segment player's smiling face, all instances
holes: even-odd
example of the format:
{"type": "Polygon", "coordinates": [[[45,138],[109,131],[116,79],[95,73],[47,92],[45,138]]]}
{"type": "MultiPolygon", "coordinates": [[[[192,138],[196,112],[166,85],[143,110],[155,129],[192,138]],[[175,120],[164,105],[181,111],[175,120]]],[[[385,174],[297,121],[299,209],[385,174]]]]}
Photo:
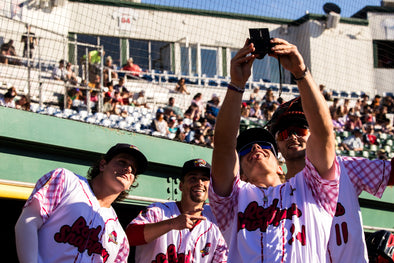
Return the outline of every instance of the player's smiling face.
{"type": "Polygon", "coordinates": [[[113,157],[108,163],[104,159],[101,164],[100,170],[103,174],[103,178],[107,186],[111,187],[115,189],[120,192],[126,190],[128,190],[133,183],[135,179],[136,167],[136,161],[134,157],[126,153],[120,153],[113,157]]]}
{"type": "Polygon", "coordinates": [[[208,191],[210,180],[209,176],[205,172],[197,170],[193,170],[195,171],[188,172],[184,177],[183,182],[180,183],[180,189],[182,192],[182,199],[185,198],[190,198],[193,202],[197,203],[201,203],[206,201],[208,197],[208,191]]]}
{"type": "MultiPolygon", "coordinates": [[[[297,132],[290,130],[294,127],[289,127],[290,131],[286,135],[288,136],[278,136],[280,132],[277,132],[276,136],[276,140],[279,151],[286,160],[292,160],[303,159],[305,156],[306,144],[308,139],[310,135],[308,128],[303,132],[297,132]]],[[[298,129],[300,128],[295,128],[298,129]]]]}
{"type": "Polygon", "coordinates": [[[250,152],[240,158],[240,162],[242,169],[243,174],[248,182],[252,183],[257,182],[261,182],[262,179],[261,176],[262,173],[267,174],[274,174],[278,172],[278,166],[279,168],[278,162],[273,152],[269,149],[264,149],[257,143],[252,145],[250,152]]]}

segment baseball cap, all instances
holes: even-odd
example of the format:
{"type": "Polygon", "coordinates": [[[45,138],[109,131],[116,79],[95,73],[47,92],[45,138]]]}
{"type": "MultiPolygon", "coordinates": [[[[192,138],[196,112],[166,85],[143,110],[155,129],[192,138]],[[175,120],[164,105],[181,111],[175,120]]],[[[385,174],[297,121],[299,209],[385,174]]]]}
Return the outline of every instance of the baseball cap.
{"type": "Polygon", "coordinates": [[[273,136],[278,131],[286,129],[287,127],[294,126],[304,128],[309,128],[309,126],[304,113],[301,102],[301,97],[297,97],[293,99],[280,105],[273,115],[267,126],[273,136]]]}
{"type": "Polygon", "coordinates": [[[121,153],[125,153],[129,154],[135,158],[136,158],[137,162],[137,173],[135,174],[140,174],[144,172],[146,170],[148,162],[146,157],[145,156],[136,146],[124,143],[118,143],[110,148],[106,154],[105,153],[104,159],[107,161],[111,160],[116,155],[121,153]]]}
{"type": "Polygon", "coordinates": [[[366,241],[367,248],[370,261],[371,262],[394,262],[394,236],[391,232],[384,230],[380,230],[371,234],[366,241]],[[387,261],[380,261],[378,260],[379,256],[382,256],[387,261]]]}
{"type": "Polygon", "coordinates": [[[277,153],[278,153],[277,145],[275,140],[271,133],[267,130],[263,128],[251,128],[242,132],[237,138],[237,142],[236,149],[238,153],[240,152],[249,146],[256,143],[259,144],[264,143],[273,147],[271,150],[276,157],[278,157],[277,153]]]}
{"type": "Polygon", "coordinates": [[[186,161],[183,166],[182,169],[181,178],[182,178],[189,172],[195,170],[200,170],[206,172],[207,176],[210,176],[210,173],[211,167],[209,163],[202,159],[191,159],[193,160],[186,161]]]}

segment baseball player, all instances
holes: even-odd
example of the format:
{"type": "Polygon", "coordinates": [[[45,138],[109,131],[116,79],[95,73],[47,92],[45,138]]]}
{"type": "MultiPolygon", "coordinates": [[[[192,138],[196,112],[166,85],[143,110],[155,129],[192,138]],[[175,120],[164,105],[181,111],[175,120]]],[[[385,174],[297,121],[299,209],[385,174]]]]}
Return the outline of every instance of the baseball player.
{"type": "Polygon", "coordinates": [[[120,199],[126,195],[128,190],[135,181],[136,177],[146,169],[147,159],[136,147],[128,144],[117,144],[109,149],[107,153],[89,170],[87,179],[68,170],[61,168],[51,171],[39,179],[31,195],[25,205],[15,227],[17,252],[20,262],[127,262],[129,251],[128,240],[115,212],[111,205],[116,199],[120,199]]]}
{"type": "Polygon", "coordinates": [[[310,154],[304,169],[288,182],[282,184],[279,177],[283,172],[277,160],[277,149],[275,140],[269,132],[261,128],[255,128],[244,131],[237,137],[240,119],[240,107],[245,84],[250,75],[252,64],[255,58],[253,54],[254,46],[247,40],[244,47],[231,60],[231,81],[224,101],[218,116],[215,131],[215,141],[213,153],[211,187],[209,196],[213,212],[229,248],[228,262],[324,262],[331,224],[337,203],[339,168],[335,160],[335,141],[332,132],[332,123],[328,109],[320,92],[296,47],[284,40],[275,38],[270,41],[274,46],[270,55],[280,59],[282,66],[294,75],[301,95],[309,104],[303,105],[313,133],[307,144],[307,150],[310,154]],[[240,180],[241,175],[246,181],[240,180]]]}
{"type": "Polygon", "coordinates": [[[149,262],[159,263],[170,262],[226,262],[228,250],[226,244],[220,231],[216,224],[216,220],[211,212],[209,205],[204,204],[208,197],[208,192],[210,173],[210,166],[205,160],[199,159],[193,159],[184,163],[182,170],[181,182],[179,187],[182,192],[182,196],[181,201],[176,202],[158,203],[153,203],[145,210],[140,213],[129,225],[126,230],[131,246],[136,246],[136,263],[149,262]]]}
{"type": "MultiPolygon", "coordinates": [[[[341,169],[338,203],[331,230],[327,258],[327,262],[368,262],[368,257],[362,225],[362,220],[358,197],[363,190],[379,198],[380,199],[387,185],[394,185],[394,171],[392,168],[394,161],[374,160],[370,160],[362,158],[348,157],[337,157],[337,161],[340,165],[341,169]]],[[[271,133],[275,135],[279,150],[286,161],[286,166],[288,171],[286,175],[287,180],[293,177],[297,173],[302,170],[305,165],[305,152],[308,139],[311,135],[308,123],[305,117],[302,107],[301,99],[299,97],[281,105],[274,114],[269,125],[271,133]]]]}

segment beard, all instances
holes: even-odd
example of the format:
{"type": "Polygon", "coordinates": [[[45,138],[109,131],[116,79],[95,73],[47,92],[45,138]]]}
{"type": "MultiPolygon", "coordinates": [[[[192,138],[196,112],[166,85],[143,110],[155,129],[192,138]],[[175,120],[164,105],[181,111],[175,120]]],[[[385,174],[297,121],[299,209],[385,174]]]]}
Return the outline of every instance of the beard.
{"type": "Polygon", "coordinates": [[[197,203],[201,203],[206,201],[207,197],[206,193],[205,191],[204,195],[194,195],[191,191],[190,193],[190,198],[193,202],[197,203]]]}

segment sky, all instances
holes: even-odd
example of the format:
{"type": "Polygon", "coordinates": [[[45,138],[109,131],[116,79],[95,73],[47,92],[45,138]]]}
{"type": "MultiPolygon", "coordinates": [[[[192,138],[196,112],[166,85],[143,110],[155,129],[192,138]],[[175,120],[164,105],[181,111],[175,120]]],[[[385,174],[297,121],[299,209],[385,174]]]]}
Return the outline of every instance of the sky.
{"type": "Polygon", "coordinates": [[[341,17],[349,17],[367,5],[374,6],[380,6],[381,0],[336,0],[332,1],[316,0],[239,0],[141,0],[142,3],[180,7],[196,9],[202,9],[216,11],[236,13],[272,17],[277,18],[296,19],[302,17],[307,12],[315,14],[325,14],[323,10],[323,5],[328,2],[336,3],[341,9],[341,17]]]}

